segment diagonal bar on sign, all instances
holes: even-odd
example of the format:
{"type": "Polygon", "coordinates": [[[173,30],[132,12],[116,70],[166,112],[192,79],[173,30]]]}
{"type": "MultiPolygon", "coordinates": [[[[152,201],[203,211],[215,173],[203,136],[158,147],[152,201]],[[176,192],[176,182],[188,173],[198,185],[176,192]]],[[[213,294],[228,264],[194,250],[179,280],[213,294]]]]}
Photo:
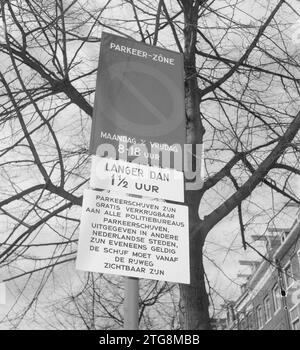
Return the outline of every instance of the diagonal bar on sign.
{"type": "Polygon", "coordinates": [[[136,88],[128,79],[124,78],[124,80],[122,80],[123,83],[128,89],[150,112],[162,123],[163,123],[166,121],[166,117],[142,94],[136,88]]]}

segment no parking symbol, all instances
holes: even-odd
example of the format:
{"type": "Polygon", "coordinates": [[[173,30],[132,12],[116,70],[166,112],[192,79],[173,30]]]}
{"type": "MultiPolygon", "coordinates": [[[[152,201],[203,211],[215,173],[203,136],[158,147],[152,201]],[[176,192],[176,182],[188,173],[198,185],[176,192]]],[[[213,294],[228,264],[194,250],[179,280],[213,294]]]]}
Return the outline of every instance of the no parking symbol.
{"type": "MultiPolygon", "coordinates": [[[[119,62],[112,65],[108,70],[111,81],[118,86],[115,97],[110,95],[115,101],[108,107],[113,113],[103,113],[113,122],[115,126],[123,130],[128,133],[133,133],[142,136],[159,136],[166,135],[177,128],[182,122],[183,117],[182,112],[182,101],[180,97],[182,93],[180,90],[166,74],[147,64],[138,62],[119,62]],[[144,109],[142,113],[134,121],[134,114],[130,113],[130,108],[126,108],[126,105],[144,109]],[[163,95],[149,89],[151,83],[154,89],[160,87],[163,91],[163,95]],[[126,96],[126,101],[121,97],[126,96]],[[111,118],[113,114],[114,118],[111,118]]],[[[110,94],[115,90],[111,89],[110,94]]]]}

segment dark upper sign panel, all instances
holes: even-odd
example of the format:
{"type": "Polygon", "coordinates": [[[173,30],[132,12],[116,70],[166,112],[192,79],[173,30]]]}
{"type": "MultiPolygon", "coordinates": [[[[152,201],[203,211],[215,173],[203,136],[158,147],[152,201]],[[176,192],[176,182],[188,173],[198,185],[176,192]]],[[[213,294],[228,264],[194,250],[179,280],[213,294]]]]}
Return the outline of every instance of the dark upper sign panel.
{"type": "Polygon", "coordinates": [[[129,148],[133,143],[145,143],[150,152],[151,143],[162,145],[184,144],[185,140],[184,82],[183,73],[183,56],[175,52],[148,45],[129,39],[106,33],[102,33],[102,38],[96,88],[94,110],[91,135],[90,153],[95,154],[99,145],[105,143],[111,143],[117,146],[120,139],[127,140],[129,148]]]}

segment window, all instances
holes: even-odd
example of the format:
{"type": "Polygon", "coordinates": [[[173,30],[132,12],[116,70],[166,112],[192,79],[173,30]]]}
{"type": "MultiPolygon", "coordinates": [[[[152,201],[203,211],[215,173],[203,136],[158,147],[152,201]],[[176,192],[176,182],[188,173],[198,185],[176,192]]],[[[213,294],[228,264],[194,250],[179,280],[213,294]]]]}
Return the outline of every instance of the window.
{"type": "Polygon", "coordinates": [[[227,316],[227,326],[228,328],[230,323],[231,323],[229,310],[227,308],[227,314],[226,312],[227,316]]]}
{"type": "Polygon", "coordinates": [[[240,329],[242,330],[246,330],[247,328],[246,321],[244,317],[241,321],[240,325],[240,329]]]}
{"type": "Polygon", "coordinates": [[[262,308],[263,307],[259,306],[257,308],[257,315],[258,327],[260,330],[263,326],[263,315],[262,308]]]}
{"type": "Polygon", "coordinates": [[[264,305],[266,320],[266,322],[270,320],[272,315],[271,310],[271,308],[270,299],[268,295],[264,300],[264,305]]]}
{"type": "Polygon", "coordinates": [[[293,330],[300,330],[300,327],[299,314],[297,306],[296,306],[291,309],[290,310],[290,315],[292,327],[293,330]]]}
{"type": "Polygon", "coordinates": [[[281,243],[283,243],[286,239],[289,233],[289,231],[285,232],[287,231],[283,231],[281,235],[281,243]]]}
{"type": "Polygon", "coordinates": [[[228,324],[232,324],[235,320],[236,319],[235,314],[235,312],[232,304],[229,304],[227,307],[227,314],[228,320],[228,324]]]}
{"type": "Polygon", "coordinates": [[[300,322],[298,318],[297,321],[296,319],[293,323],[292,321],[292,329],[295,330],[300,330],[300,322]]]}
{"type": "Polygon", "coordinates": [[[292,285],[293,281],[293,275],[291,263],[288,263],[284,269],[284,273],[285,277],[286,288],[288,288],[292,285]]]}
{"type": "Polygon", "coordinates": [[[250,330],[254,329],[253,319],[253,315],[251,311],[248,315],[248,329],[250,330]]]}
{"type": "Polygon", "coordinates": [[[273,287],[272,293],[273,297],[274,311],[274,312],[278,311],[281,307],[281,299],[279,287],[277,284],[273,287]]]}

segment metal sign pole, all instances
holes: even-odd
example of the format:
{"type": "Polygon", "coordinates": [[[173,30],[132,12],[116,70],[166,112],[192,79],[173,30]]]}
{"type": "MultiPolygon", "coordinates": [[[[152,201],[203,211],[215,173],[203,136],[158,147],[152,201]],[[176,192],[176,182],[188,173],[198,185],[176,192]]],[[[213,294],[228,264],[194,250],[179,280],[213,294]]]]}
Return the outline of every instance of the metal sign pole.
{"type": "Polygon", "coordinates": [[[139,297],[139,282],[138,278],[129,277],[125,277],[125,289],[124,312],[124,330],[138,330],[139,309],[138,305],[139,297]]]}

